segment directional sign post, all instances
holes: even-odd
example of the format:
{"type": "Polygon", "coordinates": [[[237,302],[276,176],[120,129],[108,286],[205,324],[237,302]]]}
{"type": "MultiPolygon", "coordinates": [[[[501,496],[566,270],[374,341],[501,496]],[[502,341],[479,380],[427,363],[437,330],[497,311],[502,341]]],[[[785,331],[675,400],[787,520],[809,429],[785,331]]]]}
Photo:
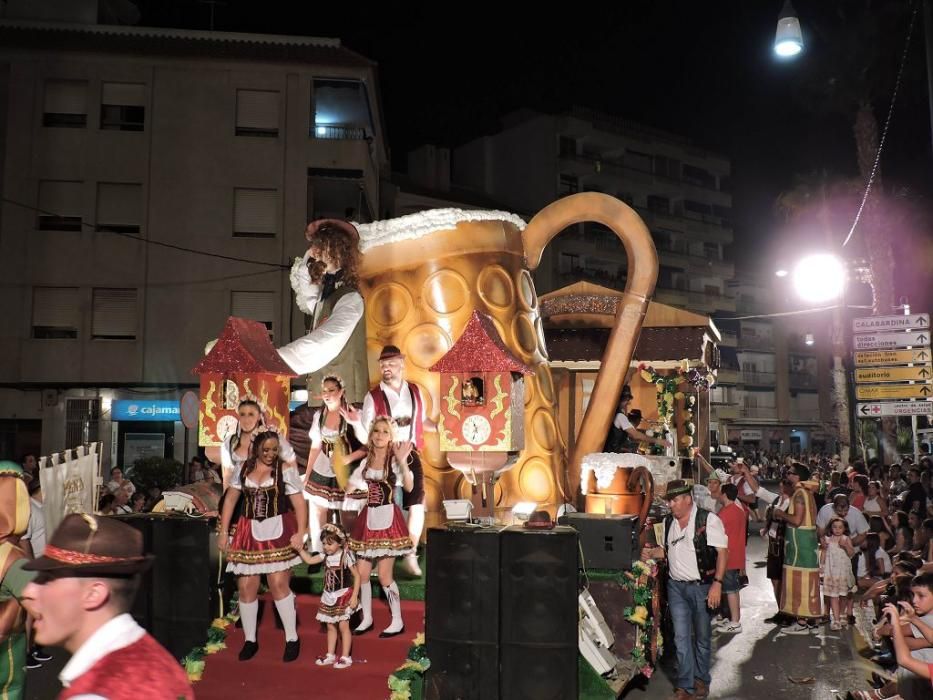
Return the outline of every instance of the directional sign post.
{"type": "Polygon", "coordinates": [[[930,363],[933,358],[933,352],[925,347],[911,350],[867,351],[860,351],[855,353],[855,364],[860,367],[867,366],[878,366],[925,363],[930,363]]]}
{"type": "Polygon", "coordinates": [[[858,333],[871,333],[881,331],[912,330],[930,329],[930,316],[926,312],[921,314],[865,317],[853,319],[853,332],[858,333]]]}
{"type": "Polygon", "coordinates": [[[856,399],[861,400],[904,399],[925,399],[933,396],[933,384],[927,383],[905,384],[860,385],[856,387],[856,399]]]}
{"type": "Polygon", "coordinates": [[[916,381],[925,381],[933,378],[933,367],[928,364],[905,367],[856,368],[856,383],[893,382],[916,381]]]}
{"type": "Polygon", "coordinates": [[[927,329],[922,331],[900,332],[878,332],[858,334],[853,336],[854,345],[856,350],[880,350],[906,348],[910,347],[915,348],[930,347],[930,333],[927,329]]]}
{"type": "Polygon", "coordinates": [[[901,416],[933,415],[933,402],[928,401],[904,402],[899,402],[870,403],[862,403],[857,405],[856,415],[860,417],[878,417],[901,416]]]}

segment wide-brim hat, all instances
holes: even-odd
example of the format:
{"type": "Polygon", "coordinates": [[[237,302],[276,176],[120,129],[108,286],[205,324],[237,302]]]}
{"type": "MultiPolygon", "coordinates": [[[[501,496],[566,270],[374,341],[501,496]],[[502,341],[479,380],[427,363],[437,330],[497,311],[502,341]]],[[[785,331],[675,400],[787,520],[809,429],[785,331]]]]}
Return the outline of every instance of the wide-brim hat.
{"type": "Polygon", "coordinates": [[[113,518],[82,513],[67,515],[49,540],[42,556],[23,565],[25,570],[42,572],[58,577],[81,577],[85,576],[120,577],[141,573],[150,567],[154,557],[145,554],[142,533],[134,527],[113,518]]]}
{"type": "Polygon", "coordinates": [[[667,483],[665,492],[663,495],[664,500],[670,500],[677,496],[692,493],[693,487],[690,483],[684,480],[672,480],[667,483]]]}
{"type": "Polygon", "coordinates": [[[320,228],[324,225],[332,225],[344,231],[350,235],[354,242],[358,244],[360,240],[359,230],[354,225],[347,221],[338,219],[329,219],[325,218],[312,221],[306,226],[305,235],[306,240],[310,241],[320,228]]]}
{"type": "Polygon", "coordinates": [[[632,399],[633,395],[630,386],[626,384],[622,388],[620,397],[620,401],[623,401],[627,399],[632,399]]]}
{"type": "Polygon", "coordinates": [[[397,346],[393,345],[385,345],[382,349],[377,361],[381,361],[396,358],[405,359],[405,356],[397,346]]]}

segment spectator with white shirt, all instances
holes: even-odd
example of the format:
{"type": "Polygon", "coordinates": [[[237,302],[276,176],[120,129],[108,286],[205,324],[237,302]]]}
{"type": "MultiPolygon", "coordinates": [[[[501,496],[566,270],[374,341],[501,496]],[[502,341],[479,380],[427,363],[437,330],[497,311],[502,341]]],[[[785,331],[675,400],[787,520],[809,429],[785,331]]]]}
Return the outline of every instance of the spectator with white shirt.
{"type": "Polygon", "coordinates": [[[310,222],[305,233],[309,246],[303,258],[295,260],[290,277],[298,308],[312,318],[311,329],[307,334],[278,349],[279,356],[298,374],[306,374],[309,393],[319,391],[324,377],[334,375],[342,378],[348,402],[359,402],[369,387],[369,383],[363,299],[358,289],[358,270],[360,262],[359,233],[353,225],[345,221],[326,219],[310,222]]]}
{"type": "Polygon", "coordinates": [[[861,545],[870,529],[867,519],[858,509],[850,506],[848,496],[841,494],[837,494],[832,501],[821,508],[817,515],[816,524],[820,539],[826,534],[826,528],[833,517],[840,517],[846,520],[849,527],[849,533],[852,539],[853,546],[857,547],[861,545]]]}
{"type": "MultiPolygon", "coordinates": [[[[30,559],[41,557],[45,551],[46,543],[46,530],[43,505],[44,500],[38,473],[28,483],[28,490],[30,498],[30,512],[27,530],[20,540],[20,545],[30,559]]],[[[53,659],[44,648],[33,643],[27,654],[27,668],[35,668],[40,667],[42,663],[53,659]]],[[[31,618],[26,624],[31,628],[31,618]]]]}
{"type": "Polygon", "coordinates": [[[619,452],[626,451],[624,448],[626,437],[636,442],[642,442],[651,443],[661,447],[667,447],[671,445],[670,441],[649,435],[639,430],[629,419],[630,405],[634,398],[629,385],[623,385],[618,410],[614,418],[611,431],[605,448],[606,452],[619,452]]]}

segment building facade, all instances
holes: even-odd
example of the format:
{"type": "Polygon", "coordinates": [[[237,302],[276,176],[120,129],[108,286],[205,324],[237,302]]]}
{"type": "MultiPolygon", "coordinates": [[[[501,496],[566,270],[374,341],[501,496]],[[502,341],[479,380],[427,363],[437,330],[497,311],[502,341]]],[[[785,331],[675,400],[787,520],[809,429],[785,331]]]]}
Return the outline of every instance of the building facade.
{"type": "Polygon", "coordinates": [[[332,215],[370,222],[380,210],[381,184],[388,167],[375,64],[331,39],[124,27],[3,19],[0,23],[0,186],[0,271],[6,283],[9,315],[0,332],[0,447],[7,458],[29,451],[45,454],[103,439],[108,463],[121,464],[145,452],[184,459],[197,448],[196,430],[187,437],[177,408],[182,392],[197,385],[189,371],[231,314],[264,322],[277,346],[303,334],[305,320],[292,301],[287,268],[305,249],[304,229],[309,220],[332,215]]]}

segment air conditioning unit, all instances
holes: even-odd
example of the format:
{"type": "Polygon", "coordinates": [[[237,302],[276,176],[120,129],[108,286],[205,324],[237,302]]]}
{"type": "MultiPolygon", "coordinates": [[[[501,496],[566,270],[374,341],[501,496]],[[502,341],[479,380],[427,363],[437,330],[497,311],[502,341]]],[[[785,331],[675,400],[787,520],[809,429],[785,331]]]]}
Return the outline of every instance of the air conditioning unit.
{"type": "Polygon", "coordinates": [[[603,675],[610,673],[620,661],[608,648],[600,644],[597,638],[598,634],[588,618],[582,618],[579,628],[579,650],[583,657],[595,669],[598,674],[603,675]]]}
{"type": "Polygon", "coordinates": [[[604,647],[608,649],[614,644],[614,636],[600,611],[590,593],[585,589],[579,594],[578,601],[581,617],[581,628],[585,620],[594,634],[597,641],[604,647]]]}

